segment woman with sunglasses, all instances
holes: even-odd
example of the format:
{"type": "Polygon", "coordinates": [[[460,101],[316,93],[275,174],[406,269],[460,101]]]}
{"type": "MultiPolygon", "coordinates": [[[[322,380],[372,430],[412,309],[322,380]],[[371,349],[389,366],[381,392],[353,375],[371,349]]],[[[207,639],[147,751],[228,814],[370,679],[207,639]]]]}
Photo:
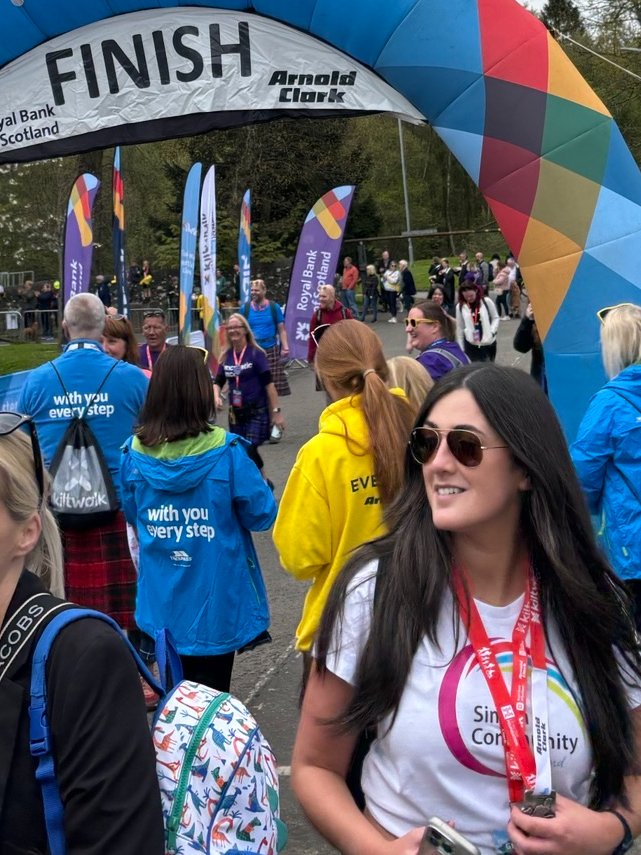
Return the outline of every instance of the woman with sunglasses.
{"type": "Polygon", "coordinates": [[[313,582],[307,596],[296,635],[297,648],[304,652],[304,667],[309,667],[311,646],[330,589],[351,551],[364,542],[382,532],[382,507],[390,503],[402,483],[404,444],[413,420],[412,408],[402,392],[387,388],[388,371],[380,340],[368,326],[347,319],[328,326],[318,343],[314,366],[330,401],[319,420],[319,433],[301,448],[281,499],[273,539],[283,567],[298,579],[313,582]]]}
{"type": "Polygon", "coordinates": [[[500,320],[494,302],[483,294],[481,289],[474,280],[474,274],[468,273],[459,289],[459,295],[456,310],[457,339],[460,347],[464,350],[470,361],[475,362],[494,362],[496,355],[496,338],[500,320]]]}
{"type": "Polygon", "coordinates": [[[264,464],[258,448],[269,439],[273,424],[282,432],[285,428],[285,421],[280,408],[278,395],[271,374],[266,354],[257,344],[247,319],[241,313],[234,313],[228,319],[226,327],[228,346],[221,354],[214,387],[216,410],[223,409],[222,391],[227,385],[229,404],[229,430],[233,433],[242,436],[250,443],[249,454],[262,473],[264,464]]]}
{"type": "MultiPolygon", "coordinates": [[[[118,634],[103,622],[85,618],[64,627],[51,649],[46,669],[48,718],[51,727],[53,760],[63,809],[64,837],[67,855],[160,854],[165,853],[163,824],[153,748],[136,665],[118,634]]],[[[41,786],[35,776],[35,762],[30,752],[30,693],[33,652],[51,611],[64,606],[62,554],[59,530],[44,496],[49,490],[34,429],[30,439],[20,428],[33,426],[27,417],[14,413],[0,413],[0,688],[0,851],[5,855],[49,852],[41,786]]]]}
{"type": "Polygon", "coordinates": [[[389,533],[360,549],[336,580],[323,615],[293,755],[293,786],[309,818],[344,855],[360,853],[419,855],[424,826],[432,815],[450,823],[485,855],[512,852],[526,855],[621,855],[641,829],[641,784],[637,733],[641,724],[641,661],[626,593],[595,543],[589,516],[556,415],[539,386],[519,369],[472,365],[450,373],[435,384],[417,418],[407,452],[405,484],[385,516],[389,533]],[[363,765],[364,815],[352,803],[344,779],[358,735],[369,726],[376,737],[363,765]]]}
{"type": "Polygon", "coordinates": [[[407,351],[415,349],[420,351],[417,359],[434,381],[453,369],[469,363],[469,359],[455,340],[456,327],[453,319],[446,314],[438,303],[431,301],[424,301],[411,308],[408,314],[405,326],[407,334],[407,351]]]}
{"type": "Polygon", "coordinates": [[[136,623],[152,639],[160,629],[170,629],[181,658],[185,678],[222,691],[229,691],[235,652],[268,632],[269,612],[263,577],[249,531],[269,529],[277,512],[272,492],[248,456],[245,441],[210,423],[215,411],[211,379],[200,348],[177,346],[168,348],[156,364],[136,433],[125,444],[121,464],[124,511],[128,521],[136,530],[140,549],[136,623]]]}
{"type": "Polygon", "coordinates": [[[609,381],[592,399],[571,449],[572,457],[592,513],[600,517],[599,533],[613,566],[634,597],[637,625],[641,629],[641,307],[631,304],[623,304],[600,312],[602,358],[609,381]]]}

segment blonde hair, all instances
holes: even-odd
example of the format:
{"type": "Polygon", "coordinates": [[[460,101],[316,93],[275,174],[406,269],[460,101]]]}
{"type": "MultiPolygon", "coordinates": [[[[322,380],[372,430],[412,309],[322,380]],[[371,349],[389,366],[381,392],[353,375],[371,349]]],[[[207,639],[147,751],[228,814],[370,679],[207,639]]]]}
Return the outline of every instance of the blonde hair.
{"type": "MultiPolygon", "coordinates": [[[[263,350],[257,343],[254,336],[248,321],[241,313],[232,313],[227,319],[227,325],[232,320],[238,320],[244,328],[247,340],[247,345],[260,350],[263,350]]],[[[224,358],[231,348],[231,344],[227,341],[227,345],[222,351],[219,358],[219,362],[223,362],[224,358]]]]}
{"type": "Polygon", "coordinates": [[[315,359],[315,369],[324,387],[337,389],[341,398],[362,395],[361,407],[368,430],[370,447],[374,462],[374,468],[383,502],[389,503],[403,486],[405,447],[414,419],[413,409],[406,398],[391,394],[387,384],[389,374],[380,339],[370,328],[357,321],[346,319],[331,325],[320,339],[315,359]]]}
{"type": "Polygon", "coordinates": [[[58,526],[46,500],[49,488],[48,476],[45,471],[45,499],[41,502],[37,483],[31,441],[20,429],[0,438],[0,498],[12,520],[18,524],[25,523],[35,513],[39,514],[41,522],[41,532],[36,546],[25,558],[24,566],[41,578],[47,588],[56,596],[64,597],[64,584],[62,546],[58,526]]]}
{"type": "Polygon", "coordinates": [[[375,265],[369,263],[366,267],[366,273],[369,275],[376,275],[376,270],[375,265]]]}
{"type": "Polygon", "coordinates": [[[601,331],[601,346],[602,358],[606,373],[609,378],[613,378],[624,369],[635,363],[641,362],[641,307],[634,305],[621,305],[610,310],[605,317],[601,331]]]}
{"type": "Polygon", "coordinates": [[[418,413],[434,383],[432,378],[427,371],[416,359],[401,355],[388,359],[387,364],[389,371],[388,385],[392,388],[396,387],[402,389],[414,410],[414,416],[418,413]]]}

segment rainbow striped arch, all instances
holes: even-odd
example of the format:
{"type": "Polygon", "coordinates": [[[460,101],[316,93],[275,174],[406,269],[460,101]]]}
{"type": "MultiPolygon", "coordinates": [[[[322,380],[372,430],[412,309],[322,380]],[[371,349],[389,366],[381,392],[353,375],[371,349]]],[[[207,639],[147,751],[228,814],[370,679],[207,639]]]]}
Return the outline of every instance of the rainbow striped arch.
{"type": "MultiPolygon", "coordinates": [[[[550,394],[569,439],[573,438],[590,397],[605,380],[599,353],[597,308],[621,302],[641,303],[641,267],[636,263],[641,229],[641,175],[612,116],[541,23],[515,0],[216,0],[199,0],[199,9],[230,10],[247,22],[268,18],[285,25],[288,38],[313,37],[363,65],[399,93],[431,124],[482,191],[510,247],[519,259],[544,345],[550,394]]],[[[3,37],[0,47],[0,89],[4,66],[57,36],[132,12],[153,17],[176,4],[175,17],[180,20],[181,5],[172,0],[103,0],[99,3],[31,4],[3,6],[3,37]]],[[[171,114],[147,123],[143,96],[132,123],[74,137],[62,153],[153,138],[198,130],[280,117],[286,113],[273,108],[260,117],[260,104],[242,114],[223,110],[186,119],[171,114]]],[[[328,230],[334,229],[337,199],[314,213],[328,230]]],[[[288,117],[313,114],[302,105],[299,111],[286,110],[288,117]]],[[[33,156],[51,156],[47,140],[33,156]]],[[[304,69],[305,53],[301,48],[300,66],[289,70],[295,74],[304,69]]],[[[249,74],[242,85],[261,84],[249,74]]],[[[331,106],[314,115],[332,115],[331,106]]],[[[277,70],[278,57],[267,57],[277,70]]]]}

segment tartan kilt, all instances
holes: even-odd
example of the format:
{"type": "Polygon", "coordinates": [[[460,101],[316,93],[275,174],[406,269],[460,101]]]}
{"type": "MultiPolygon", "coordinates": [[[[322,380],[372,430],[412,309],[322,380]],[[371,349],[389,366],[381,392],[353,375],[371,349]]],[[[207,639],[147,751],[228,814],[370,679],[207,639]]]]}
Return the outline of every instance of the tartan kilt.
{"type": "Polygon", "coordinates": [[[131,630],[136,627],[134,616],[137,581],[136,573],[129,551],[124,514],[117,512],[115,518],[106,524],[82,530],[71,530],[61,531],[64,552],[65,590],[66,598],[71,602],[106,613],[119,623],[123,629],[131,630]]]}
{"type": "Polygon", "coordinates": [[[280,347],[278,344],[264,350],[267,358],[272,379],[274,383],[277,392],[279,396],[286,396],[291,395],[291,391],[280,355],[280,347]]]}
{"type": "Polygon", "coordinates": [[[229,431],[235,434],[243,437],[252,444],[258,446],[266,442],[269,438],[271,430],[271,421],[268,409],[267,407],[255,407],[250,418],[246,422],[238,423],[232,421],[232,414],[230,409],[229,431]]]}

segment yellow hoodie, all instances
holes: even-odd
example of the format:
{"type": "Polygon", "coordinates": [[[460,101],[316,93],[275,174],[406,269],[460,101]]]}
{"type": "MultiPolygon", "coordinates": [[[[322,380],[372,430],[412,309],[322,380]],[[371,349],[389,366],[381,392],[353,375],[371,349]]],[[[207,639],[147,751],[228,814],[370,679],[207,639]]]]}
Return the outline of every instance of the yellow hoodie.
{"type": "MultiPolygon", "coordinates": [[[[314,581],[305,599],[302,617],[297,630],[297,649],[310,650],[330,590],[337,575],[352,551],[365,542],[384,533],[380,495],[376,482],[373,457],[370,450],[367,426],[361,408],[361,395],[356,395],[333,402],[320,416],[318,433],[301,448],[284,490],[273,532],[273,538],[282,566],[297,579],[314,581]]],[[[394,394],[404,394],[399,390],[394,390],[394,394]]]]}

